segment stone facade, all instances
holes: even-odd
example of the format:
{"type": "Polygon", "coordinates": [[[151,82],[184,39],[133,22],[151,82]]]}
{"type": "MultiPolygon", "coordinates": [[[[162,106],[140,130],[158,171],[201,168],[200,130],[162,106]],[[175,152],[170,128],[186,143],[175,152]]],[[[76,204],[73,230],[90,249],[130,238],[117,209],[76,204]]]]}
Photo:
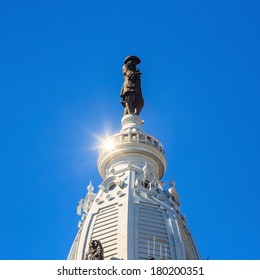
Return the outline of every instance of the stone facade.
{"type": "Polygon", "coordinates": [[[104,259],[120,259],[133,260],[154,258],[155,259],[200,259],[200,255],[187,225],[186,219],[180,211],[180,199],[173,183],[166,187],[161,181],[166,169],[165,151],[162,144],[157,139],[142,130],[142,121],[138,115],[127,114],[122,119],[122,128],[120,132],[107,139],[101,146],[98,161],[98,170],[103,180],[96,195],[94,191],[94,187],[90,184],[86,198],[80,201],[77,212],[81,217],[78,232],[69,253],[68,259],[84,259],[91,240],[97,240],[101,242],[104,252],[104,259]]]}

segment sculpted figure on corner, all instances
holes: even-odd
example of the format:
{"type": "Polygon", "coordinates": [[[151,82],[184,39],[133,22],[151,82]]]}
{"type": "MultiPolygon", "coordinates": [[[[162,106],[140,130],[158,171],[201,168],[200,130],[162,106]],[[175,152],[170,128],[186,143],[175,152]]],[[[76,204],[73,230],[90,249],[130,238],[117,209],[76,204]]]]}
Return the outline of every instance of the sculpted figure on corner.
{"type": "Polygon", "coordinates": [[[104,253],[103,248],[100,241],[98,240],[91,240],[89,244],[89,248],[86,254],[85,259],[88,260],[104,260],[104,253]]]}

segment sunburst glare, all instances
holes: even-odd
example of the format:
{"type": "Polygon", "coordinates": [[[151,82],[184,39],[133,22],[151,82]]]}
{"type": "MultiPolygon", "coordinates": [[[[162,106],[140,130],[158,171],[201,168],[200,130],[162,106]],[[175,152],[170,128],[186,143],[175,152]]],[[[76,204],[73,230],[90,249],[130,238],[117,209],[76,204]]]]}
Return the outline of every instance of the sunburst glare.
{"type": "Polygon", "coordinates": [[[106,148],[110,150],[113,146],[113,140],[105,141],[112,135],[114,134],[110,130],[106,128],[105,131],[104,135],[99,135],[95,132],[91,132],[91,136],[92,136],[95,142],[89,148],[89,149],[94,150],[99,150],[102,144],[105,144],[106,148]]]}

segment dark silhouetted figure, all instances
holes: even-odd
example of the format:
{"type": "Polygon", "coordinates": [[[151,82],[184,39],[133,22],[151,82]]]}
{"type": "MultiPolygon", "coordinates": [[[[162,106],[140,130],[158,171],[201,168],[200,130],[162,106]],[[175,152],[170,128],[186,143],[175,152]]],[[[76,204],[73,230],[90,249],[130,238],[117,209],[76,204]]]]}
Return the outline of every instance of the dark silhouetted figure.
{"type": "Polygon", "coordinates": [[[125,109],[124,110],[124,115],[131,114],[139,115],[144,105],[144,101],[142,95],[141,84],[141,80],[140,78],[142,73],[135,66],[142,62],[141,61],[138,57],[134,56],[128,56],[124,61],[123,69],[124,81],[121,91],[122,102],[121,103],[125,109]]]}
{"type": "Polygon", "coordinates": [[[85,259],[88,260],[104,260],[104,251],[100,241],[98,240],[91,240],[89,244],[89,248],[86,254],[85,259]]]}

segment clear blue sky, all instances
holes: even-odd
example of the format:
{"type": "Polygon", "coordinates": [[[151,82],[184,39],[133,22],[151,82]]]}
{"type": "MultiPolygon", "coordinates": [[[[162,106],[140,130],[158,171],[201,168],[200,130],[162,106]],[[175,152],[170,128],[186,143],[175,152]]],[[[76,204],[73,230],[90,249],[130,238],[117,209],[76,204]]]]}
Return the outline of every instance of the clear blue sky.
{"type": "Polygon", "coordinates": [[[260,156],[259,107],[260,93],[260,1],[223,0],[213,1],[192,0],[144,1],[140,0],[116,1],[87,0],[83,1],[9,0],[0,0],[0,199],[0,259],[66,259],[69,250],[76,233],[79,218],[76,214],[77,203],[86,193],[86,188],[91,179],[96,188],[101,183],[96,164],[98,155],[96,135],[104,136],[107,130],[110,134],[118,132],[123,111],[120,102],[119,94],[123,80],[121,69],[125,56],[132,54],[139,56],[142,61],[139,68],[143,73],[142,84],[145,106],[141,114],[145,121],[144,130],[159,139],[164,145],[167,154],[168,168],[163,180],[168,182],[174,177],[182,202],[182,211],[187,217],[189,225],[203,258],[218,259],[260,259],[260,213],[259,208],[260,156]]]}

